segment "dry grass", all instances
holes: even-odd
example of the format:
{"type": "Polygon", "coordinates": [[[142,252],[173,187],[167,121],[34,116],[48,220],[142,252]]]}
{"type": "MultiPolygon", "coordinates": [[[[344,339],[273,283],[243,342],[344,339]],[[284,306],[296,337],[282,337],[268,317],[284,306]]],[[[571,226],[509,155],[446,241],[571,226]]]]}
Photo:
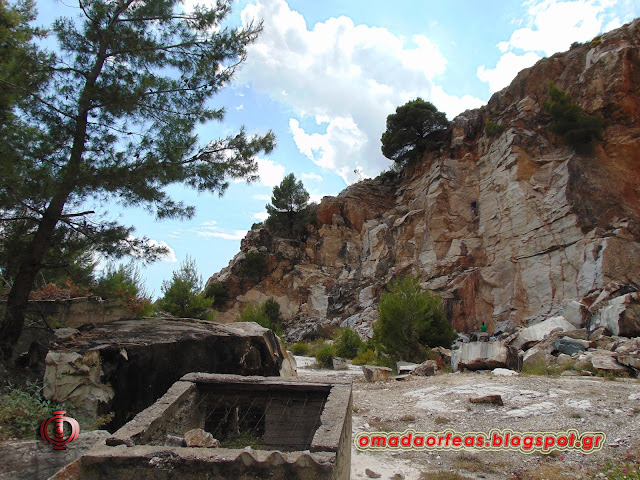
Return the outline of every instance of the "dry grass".
{"type": "Polygon", "coordinates": [[[434,423],[437,425],[442,425],[447,424],[451,422],[451,419],[445,417],[441,417],[439,416],[435,418],[434,423]]]}
{"type": "Polygon", "coordinates": [[[463,476],[457,473],[445,472],[437,472],[433,473],[427,472],[422,472],[418,480],[471,480],[469,477],[463,476]]]}
{"type": "Polygon", "coordinates": [[[474,455],[463,453],[458,456],[458,457],[454,464],[454,468],[457,470],[464,470],[471,473],[496,473],[496,469],[482,461],[481,459],[474,455]]]}

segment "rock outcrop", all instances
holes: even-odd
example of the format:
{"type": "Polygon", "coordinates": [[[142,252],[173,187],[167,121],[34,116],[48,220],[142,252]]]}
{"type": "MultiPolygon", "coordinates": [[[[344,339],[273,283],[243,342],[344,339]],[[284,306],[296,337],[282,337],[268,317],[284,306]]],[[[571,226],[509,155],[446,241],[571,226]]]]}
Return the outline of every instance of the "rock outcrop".
{"type": "Polygon", "coordinates": [[[485,321],[490,334],[564,315],[573,328],[605,325],[617,334],[637,334],[636,299],[640,275],[640,19],[562,54],[554,55],[519,73],[510,86],[494,94],[486,106],[465,112],[452,120],[448,139],[439,152],[430,153],[395,177],[383,176],[354,184],[335,197],[325,197],[318,207],[317,224],[304,239],[278,238],[265,228],[256,227],[242,240],[242,252],[210,280],[225,283],[233,295],[219,319],[232,321],[246,302],[261,302],[272,296],[277,300],[288,323],[288,339],[296,340],[327,324],[352,326],[364,336],[370,335],[380,294],[391,279],[410,273],[419,274],[425,286],[443,295],[448,317],[458,331],[469,333],[485,321]],[[579,154],[547,129],[552,120],[543,108],[549,82],[570,93],[585,114],[601,114],[605,120],[602,139],[590,154],[579,154]],[[260,251],[268,258],[268,273],[259,283],[243,280],[240,266],[246,251],[260,251]],[[505,127],[502,133],[490,137],[484,130],[488,119],[505,127]]]}

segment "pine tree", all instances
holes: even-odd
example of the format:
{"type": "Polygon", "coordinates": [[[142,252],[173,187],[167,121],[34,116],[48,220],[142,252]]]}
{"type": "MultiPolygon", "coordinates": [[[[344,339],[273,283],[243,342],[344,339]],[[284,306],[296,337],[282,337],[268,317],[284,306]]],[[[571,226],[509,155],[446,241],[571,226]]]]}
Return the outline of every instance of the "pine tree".
{"type": "MultiPolygon", "coordinates": [[[[44,82],[20,83],[21,78],[0,72],[0,83],[20,92],[25,101],[12,101],[10,112],[23,123],[2,130],[0,144],[21,146],[20,154],[1,164],[0,196],[3,223],[25,216],[34,226],[31,240],[22,253],[9,295],[5,317],[0,327],[0,355],[8,356],[20,334],[30,291],[59,230],[67,228],[90,240],[93,249],[115,257],[132,253],[152,260],[165,252],[149,244],[145,238],[132,238],[132,228],[99,218],[83,207],[90,202],[101,203],[115,199],[125,206],[142,206],[158,218],[191,218],[195,209],[171,198],[165,188],[178,183],[200,191],[225,192],[228,178],[256,179],[256,154],[273,150],[275,139],[273,133],[248,137],[242,128],[237,135],[211,141],[203,148],[193,130],[199,123],[223,119],[224,109],[210,108],[208,100],[231,79],[237,67],[245,58],[247,45],[256,40],[262,25],[231,29],[220,26],[231,10],[232,0],[219,0],[212,8],[197,7],[191,12],[184,11],[179,0],[77,0],[82,20],[60,19],[51,26],[59,45],[55,56],[40,54],[28,36],[21,42],[8,43],[12,56],[25,51],[43,73],[44,82]]],[[[0,0],[3,14],[7,11],[5,0],[0,0]]],[[[25,29],[26,22],[17,21],[25,29]]]]}
{"type": "Polygon", "coordinates": [[[293,236],[294,227],[297,221],[302,217],[308,206],[309,199],[309,195],[301,181],[296,181],[295,174],[291,173],[282,180],[281,184],[273,188],[273,194],[271,198],[271,204],[266,204],[266,209],[269,216],[267,222],[277,227],[286,227],[290,236],[293,236]]]}
{"type": "Polygon", "coordinates": [[[398,107],[395,114],[391,114],[387,117],[386,129],[381,138],[382,145],[381,149],[384,156],[402,165],[408,162],[419,159],[426,151],[430,151],[439,146],[442,140],[441,136],[448,126],[448,122],[444,113],[438,111],[434,105],[419,98],[398,107]]]}

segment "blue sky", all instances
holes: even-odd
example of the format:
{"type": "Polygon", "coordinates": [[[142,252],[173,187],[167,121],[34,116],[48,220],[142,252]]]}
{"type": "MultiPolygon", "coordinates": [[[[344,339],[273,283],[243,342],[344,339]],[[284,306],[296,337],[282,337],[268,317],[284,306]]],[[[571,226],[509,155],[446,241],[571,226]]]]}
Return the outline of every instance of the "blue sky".
{"type": "MultiPolygon", "coordinates": [[[[232,183],[222,198],[215,194],[201,194],[176,186],[169,191],[176,197],[198,207],[196,216],[188,221],[156,221],[144,211],[114,205],[108,208],[110,217],[137,228],[134,233],[170,247],[171,252],[165,259],[142,269],[148,291],[158,297],[161,285],[188,255],[194,258],[204,280],[227,264],[239,250],[240,240],[253,223],[265,218],[265,206],[274,187],[291,171],[302,180],[314,201],[336,193],[362,178],[375,176],[392,164],[380,154],[380,136],[384,132],[386,116],[404,103],[419,96],[432,102],[451,119],[464,110],[486,104],[491,94],[508,85],[518,71],[553,53],[568,49],[573,41],[585,41],[640,16],[640,3],[635,0],[527,0],[460,0],[456,2],[413,0],[382,1],[378,0],[237,0],[228,23],[232,25],[246,24],[253,19],[264,20],[264,32],[250,48],[247,59],[233,81],[212,102],[227,109],[225,122],[200,126],[198,132],[202,145],[215,138],[237,132],[241,125],[258,134],[272,128],[279,144],[271,155],[259,159],[261,181],[248,185],[244,182],[232,183]]],[[[77,11],[64,7],[74,2],[45,0],[37,2],[39,24],[46,25],[57,15],[75,15],[77,11]]],[[[186,0],[186,8],[210,0],[186,0]]]]}

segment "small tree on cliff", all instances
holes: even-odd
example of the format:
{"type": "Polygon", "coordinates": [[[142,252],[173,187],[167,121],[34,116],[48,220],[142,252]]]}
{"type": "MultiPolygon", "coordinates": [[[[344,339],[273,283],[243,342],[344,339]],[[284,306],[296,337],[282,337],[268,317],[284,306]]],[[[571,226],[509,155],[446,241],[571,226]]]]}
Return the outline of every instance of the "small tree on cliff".
{"type": "Polygon", "coordinates": [[[413,276],[408,276],[401,280],[393,282],[381,296],[378,308],[380,317],[374,325],[374,342],[380,346],[383,353],[395,359],[419,362],[426,360],[428,347],[444,346],[448,348],[456,337],[456,333],[446,319],[440,296],[420,287],[420,278],[413,276]]]}
{"type": "MultiPolygon", "coordinates": [[[[210,7],[198,6],[186,12],[180,0],[90,0],[76,3],[81,19],[59,19],[53,25],[59,53],[43,59],[36,70],[46,72],[44,82],[24,82],[19,69],[0,68],[0,110],[9,108],[15,120],[8,129],[1,129],[0,147],[19,154],[0,155],[0,211],[3,222],[30,221],[34,229],[28,245],[22,250],[0,328],[0,354],[8,357],[21,332],[29,295],[37,275],[46,264],[47,253],[59,247],[55,241],[59,229],[71,230],[89,240],[95,250],[116,257],[132,253],[152,260],[167,251],[132,235],[132,228],[97,217],[83,207],[115,199],[125,206],[144,207],[158,218],[191,218],[195,209],[171,198],[166,188],[177,183],[200,191],[225,192],[228,178],[256,179],[256,154],[274,149],[274,134],[248,137],[244,130],[202,146],[194,132],[197,125],[210,120],[223,120],[224,110],[211,108],[210,98],[232,78],[237,66],[246,58],[246,47],[256,39],[262,27],[253,25],[235,29],[220,27],[231,10],[231,0],[219,0],[210,7]]],[[[39,59],[28,30],[20,41],[3,42],[0,63],[26,52],[39,59]]],[[[29,18],[26,13],[18,23],[26,27],[29,18]]],[[[0,3],[2,17],[7,9],[5,0],[0,3]]]]}
{"type": "Polygon", "coordinates": [[[291,173],[282,180],[279,186],[274,187],[271,199],[271,204],[266,204],[266,209],[269,215],[267,220],[267,224],[273,226],[287,229],[289,236],[293,236],[294,226],[303,218],[308,207],[309,195],[301,181],[296,181],[295,174],[291,173]]]}
{"type": "Polygon", "coordinates": [[[419,97],[402,106],[398,107],[395,114],[391,114],[387,117],[386,129],[381,138],[383,156],[401,164],[405,164],[410,161],[419,159],[426,151],[430,151],[439,146],[442,140],[441,135],[448,127],[448,122],[444,113],[439,111],[433,104],[419,97]]]}

